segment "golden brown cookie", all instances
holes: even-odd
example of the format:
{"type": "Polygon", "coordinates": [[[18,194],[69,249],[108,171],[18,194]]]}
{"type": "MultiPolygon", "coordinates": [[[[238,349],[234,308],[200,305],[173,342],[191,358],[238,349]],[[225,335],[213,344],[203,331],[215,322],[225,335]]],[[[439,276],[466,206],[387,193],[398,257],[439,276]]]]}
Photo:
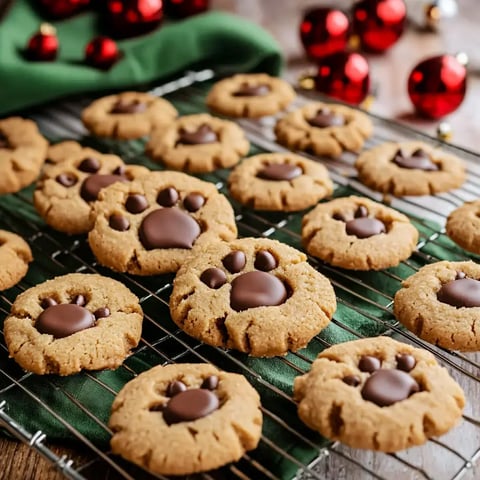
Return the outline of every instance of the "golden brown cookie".
{"type": "Polygon", "coordinates": [[[359,155],[355,163],[360,181],[374,190],[399,196],[406,195],[428,195],[446,191],[460,187],[465,180],[465,168],[463,162],[457,157],[419,141],[397,143],[391,142],[382,144],[359,155]]]}
{"type": "Polygon", "coordinates": [[[317,102],[309,104],[286,115],[278,121],[275,127],[275,132],[278,142],[290,149],[310,152],[316,155],[332,157],[339,157],[343,151],[359,151],[362,147],[366,138],[372,134],[373,126],[371,121],[367,115],[357,110],[341,105],[317,102]]]}
{"type": "Polygon", "coordinates": [[[252,73],[250,74],[238,74],[220,81],[213,86],[206,99],[207,106],[213,111],[224,115],[236,117],[249,117],[256,118],[270,115],[274,115],[285,108],[292,102],[296,95],[292,87],[284,80],[262,73],[252,73]]]}
{"type": "Polygon", "coordinates": [[[303,217],[302,228],[302,241],[305,248],[310,254],[332,265],[354,270],[378,270],[398,265],[403,260],[407,259],[415,249],[418,238],[418,232],[407,217],[397,211],[363,197],[350,196],[333,200],[329,202],[320,204],[303,217]]]}
{"type": "Polygon", "coordinates": [[[163,163],[167,168],[194,173],[210,172],[222,168],[228,168],[236,164],[249,150],[249,143],[242,129],[233,122],[213,117],[207,114],[197,114],[180,117],[167,128],[162,128],[154,130],[148,143],[146,149],[147,154],[155,161],[163,163]]]}
{"type": "Polygon", "coordinates": [[[134,139],[149,135],[154,128],[167,127],[177,116],[177,111],[168,101],[147,93],[137,92],[124,92],[122,93],[108,96],[98,99],[88,106],[82,113],[82,120],[86,128],[95,135],[103,137],[111,137],[121,139],[134,139]]]}
{"type": "Polygon", "coordinates": [[[446,224],[446,232],[449,237],[464,249],[477,254],[480,254],[480,200],[476,200],[464,204],[449,214],[446,224]]]}
{"type": "Polygon", "coordinates": [[[28,270],[28,265],[33,259],[31,250],[27,242],[19,236],[11,232],[0,230],[0,263],[1,267],[0,274],[0,291],[5,290],[17,284],[26,274],[28,270]]]}
{"type": "Polygon", "coordinates": [[[294,379],[294,397],[298,402],[298,415],[303,422],[329,439],[342,442],[351,447],[389,452],[394,452],[425,443],[429,438],[444,434],[456,424],[461,416],[465,401],[462,389],[450,376],[446,369],[438,365],[434,356],[425,350],[401,343],[387,337],[376,337],[343,343],[326,349],[317,357],[308,373],[294,379]]]}
{"type": "Polygon", "coordinates": [[[100,263],[114,270],[140,275],[153,275],[176,271],[190,254],[193,245],[201,245],[222,240],[230,240],[236,237],[237,233],[233,210],[226,198],[212,184],[179,172],[158,171],[131,183],[117,183],[100,192],[99,201],[95,203],[92,216],[95,220],[95,226],[89,234],[90,247],[100,263]]]}
{"type": "Polygon", "coordinates": [[[143,314],[137,298],[122,283],[100,275],[74,273],[52,279],[29,289],[17,297],[4,324],[4,334],[9,353],[22,368],[40,375],[49,374],[69,375],[84,370],[110,369],[118,367],[134,347],[138,345],[141,333],[143,314]]]}
{"type": "Polygon", "coordinates": [[[150,173],[147,168],[139,165],[125,165],[119,156],[108,154],[102,154],[90,149],[80,149],[78,153],[69,155],[69,158],[55,165],[51,165],[45,170],[41,179],[37,184],[34,194],[34,204],[39,214],[49,226],[57,230],[69,234],[79,234],[88,232],[92,228],[94,219],[90,217],[92,206],[101,189],[115,182],[127,182],[150,173]]]}
{"type": "Polygon", "coordinates": [[[117,454],[153,473],[168,475],[187,475],[217,468],[230,462],[239,460],[246,451],[256,448],[261,435],[262,421],[259,395],[242,375],[224,372],[208,364],[178,364],[154,367],[127,383],[114,400],[109,425],[113,432],[111,443],[113,453],[117,454]]]}
{"type": "Polygon", "coordinates": [[[329,177],[327,169],[322,165],[295,154],[277,153],[255,155],[246,159],[232,171],[228,179],[228,185],[231,196],[244,205],[257,210],[286,211],[298,211],[314,205],[320,200],[330,195],[333,191],[333,185],[329,177]]]}
{"type": "Polygon", "coordinates": [[[402,283],[402,288],[395,294],[394,312],[397,319],[406,327],[422,339],[445,348],[463,351],[480,351],[480,331],[478,321],[480,314],[480,266],[472,261],[464,262],[456,262],[442,261],[422,267],[418,272],[408,278],[402,283]]]}
{"type": "Polygon", "coordinates": [[[307,263],[305,255],[289,246],[273,240],[256,238],[245,238],[228,242],[211,244],[194,250],[191,256],[178,271],[170,299],[170,310],[172,318],[186,333],[210,345],[232,348],[256,356],[263,357],[279,355],[305,347],[312,338],[328,325],[336,308],[335,294],[329,280],[307,263]]]}
{"type": "Polygon", "coordinates": [[[48,142],[39,132],[37,126],[33,121],[19,117],[12,117],[4,119],[0,119],[0,194],[12,193],[16,192],[29,185],[38,177],[46,156],[48,146],[48,142]]]}

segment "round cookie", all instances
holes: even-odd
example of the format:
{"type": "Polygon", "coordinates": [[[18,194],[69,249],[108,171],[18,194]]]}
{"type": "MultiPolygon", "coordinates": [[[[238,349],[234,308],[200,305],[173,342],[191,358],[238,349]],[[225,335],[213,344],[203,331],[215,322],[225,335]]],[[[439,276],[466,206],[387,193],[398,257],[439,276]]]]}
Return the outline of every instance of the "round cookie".
{"type": "Polygon", "coordinates": [[[363,197],[350,196],[333,200],[329,202],[320,204],[302,218],[302,242],[308,253],[332,265],[353,270],[380,270],[398,265],[401,261],[407,259],[415,249],[418,238],[418,232],[406,216],[397,211],[363,197]]]}
{"type": "Polygon", "coordinates": [[[277,122],[275,129],[277,141],[291,150],[298,150],[310,152],[316,155],[332,157],[339,157],[343,151],[359,151],[362,147],[366,138],[372,134],[373,126],[371,121],[367,115],[357,110],[341,105],[317,102],[309,104],[286,115],[277,122]]]}
{"type": "Polygon", "coordinates": [[[451,212],[447,219],[446,226],[446,232],[449,237],[464,249],[477,254],[480,254],[480,200],[476,200],[474,201],[468,202],[451,212]]]}
{"type": "Polygon", "coordinates": [[[477,325],[480,312],[480,266],[472,261],[462,262],[442,261],[422,267],[418,272],[403,281],[401,289],[396,293],[394,301],[394,314],[401,323],[419,337],[431,343],[449,349],[463,351],[480,351],[480,336],[477,325]]]}
{"type": "Polygon", "coordinates": [[[295,154],[283,153],[271,153],[256,155],[246,159],[231,172],[228,181],[229,190],[232,197],[244,205],[257,210],[284,211],[298,211],[314,205],[320,200],[330,195],[333,191],[333,185],[329,177],[327,169],[322,165],[295,154]]]}
{"type": "Polygon", "coordinates": [[[143,314],[137,298],[122,283],[100,275],[74,273],[52,279],[29,289],[17,297],[4,324],[4,334],[9,353],[22,368],[40,375],[47,374],[69,375],[84,370],[113,369],[119,366],[134,347],[138,345],[141,333],[143,314]]]}
{"type": "Polygon", "coordinates": [[[305,424],[330,440],[339,441],[352,447],[388,452],[394,452],[425,443],[429,438],[444,434],[454,426],[461,417],[465,401],[462,389],[449,375],[446,369],[438,365],[433,355],[425,350],[401,343],[387,337],[377,337],[352,341],[332,346],[321,353],[313,363],[310,371],[306,374],[296,378],[294,384],[294,397],[298,404],[298,415],[305,424]]]}
{"type": "Polygon", "coordinates": [[[4,230],[0,230],[0,263],[2,267],[0,271],[0,291],[5,290],[17,284],[26,274],[28,270],[28,265],[33,259],[31,249],[25,240],[16,234],[4,230]]]}
{"type": "Polygon", "coordinates": [[[37,184],[33,199],[35,207],[39,214],[47,224],[56,230],[69,234],[79,234],[88,232],[93,225],[94,219],[90,217],[93,203],[97,198],[100,190],[115,182],[127,182],[149,173],[148,168],[138,165],[125,165],[119,156],[108,154],[101,154],[94,150],[81,148],[78,153],[71,154],[67,160],[61,161],[55,165],[51,165],[44,172],[41,179],[37,184]]]}
{"type": "Polygon", "coordinates": [[[145,151],[154,161],[163,163],[167,168],[195,173],[210,172],[220,168],[228,168],[236,164],[249,150],[249,143],[242,129],[233,122],[213,117],[207,114],[198,114],[180,117],[167,128],[161,128],[153,131],[145,151]]]}
{"type": "Polygon", "coordinates": [[[279,78],[273,77],[263,73],[254,73],[250,74],[238,74],[224,79],[216,83],[210,91],[206,99],[207,106],[213,111],[225,115],[235,117],[247,117],[256,118],[264,116],[274,115],[285,108],[292,102],[296,95],[292,87],[285,81],[279,78]]]}
{"type": "Polygon", "coordinates": [[[48,144],[47,140],[39,133],[37,126],[33,121],[19,117],[11,117],[4,119],[0,119],[0,194],[14,193],[31,184],[38,176],[45,160],[48,144]]]}
{"type": "Polygon", "coordinates": [[[168,126],[178,115],[176,109],[166,100],[147,93],[129,91],[104,97],[92,102],[82,113],[82,120],[85,126],[89,131],[98,136],[122,139],[136,139],[150,134],[153,129],[168,126]]]}
{"type": "Polygon", "coordinates": [[[224,372],[208,364],[177,364],[175,365],[157,366],[141,374],[126,384],[114,400],[109,425],[113,432],[111,447],[113,452],[153,473],[167,475],[187,475],[217,468],[228,463],[239,460],[246,451],[256,448],[261,435],[262,421],[259,395],[242,375],[224,372]]]}
{"type": "Polygon", "coordinates": [[[90,247],[100,263],[114,270],[139,275],[153,275],[171,272],[175,272],[190,254],[193,245],[203,245],[221,240],[230,240],[236,237],[237,231],[233,210],[226,198],[218,192],[214,185],[179,172],[157,171],[136,181],[129,183],[118,183],[103,190],[94,206],[95,225],[89,234],[90,247]]]}
{"type": "Polygon", "coordinates": [[[257,238],[245,238],[229,242],[217,243],[196,249],[178,271],[170,299],[170,311],[173,321],[188,334],[210,345],[231,348],[260,357],[268,357],[279,355],[305,347],[312,338],[328,325],[336,308],[335,294],[329,280],[307,263],[305,255],[292,247],[273,240],[257,238]]]}
{"type": "Polygon", "coordinates": [[[363,183],[374,190],[399,196],[406,195],[428,195],[446,191],[460,187],[465,180],[465,168],[463,162],[458,157],[435,148],[423,142],[416,141],[398,143],[392,142],[382,144],[359,155],[355,163],[359,179],[363,183]]]}

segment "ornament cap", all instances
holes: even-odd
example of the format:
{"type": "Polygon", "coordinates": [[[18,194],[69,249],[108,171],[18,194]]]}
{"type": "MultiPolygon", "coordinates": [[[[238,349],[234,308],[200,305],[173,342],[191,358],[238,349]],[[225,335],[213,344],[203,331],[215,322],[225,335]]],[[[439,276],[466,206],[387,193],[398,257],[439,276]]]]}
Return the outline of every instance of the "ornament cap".
{"type": "Polygon", "coordinates": [[[301,89],[308,90],[313,90],[315,87],[315,72],[311,70],[302,73],[298,79],[298,84],[301,89]]]}
{"type": "Polygon", "coordinates": [[[450,141],[452,139],[453,135],[453,130],[450,124],[449,123],[444,121],[438,124],[436,132],[437,136],[440,140],[446,141],[450,141]]]}
{"type": "Polygon", "coordinates": [[[455,57],[459,63],[465,67],[467,66],[469,62],[469,58],[467,54],[464,52],[459,52],[455,54],[455,57]]]}
{"type": "Polygon", "coordinates": [[[56,28],[52,25],[50,23],[44,22],[40,25],[40,29],[39,30],[42,35],[56,35],[56,28]]]}

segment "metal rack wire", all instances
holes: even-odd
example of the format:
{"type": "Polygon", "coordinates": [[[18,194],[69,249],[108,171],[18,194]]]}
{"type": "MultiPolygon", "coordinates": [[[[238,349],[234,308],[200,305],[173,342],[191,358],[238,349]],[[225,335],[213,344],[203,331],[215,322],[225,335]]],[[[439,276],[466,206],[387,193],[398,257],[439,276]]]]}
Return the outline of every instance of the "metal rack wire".
{"type": "MultiPolygon", "coordinates": [[[[460,190],[432,197],[392,199],[380,197],[355,180],[354,155],[346,154],[338,161],[325,160],[336,186],[335,196],[356,193],[387,202],[407,214],[422,232],[416,252],[398,267],[379,272],[355,273],[331,267],[310,257],[312,265],[329,277],[335,288],[340,309],[361,318],[366,329],[354,328],[337,313],[328,329],[314,338],[308,348],[281,358],[260,360],[252,365],[244,355],[204,345],[190,338],[168,320],[168,302],[173,276],[169,275],[148,279],[113,273],[97,265],[84,237],[69,238],[46,228],[38,219],[31,204],[31,188],[12,196],[16,209],[0,200],[0,227],[16,231],[29,241],[36,259],[32,269],[46,278],[69,272],[96,272],[117,278],[138,295],[146,315],[141,343],[135,352],[120,368],[127,381],[140,372],[134,360],[147,355],[159,364],[178,362],[211,362],[226,370],[242,373],[268,400],[262,409],[265,423],[275,428],[278,436],[262,435],[259,449],[248,453],[237,463],[198,477],[208,479],[282,479],[284,470],[296,472],[298,479],[417,479],[446,479],[475,478],[474,465],[480,456],[480,407],[475,400],[480,392],[480,364],[478,354],[462,354],[445,350],[424,342],[402,328],[392,315],[392,297],[402,281],[424,264],[443,259],[463,260],[472,258],[446,238],[442,227],[449,212],[467,200],[480,196],[480,155],[445,144],[446,149],[464,158],[468,166],[468,180],[460,190]],[[296,417],[290,386],[275,384],[258,365],[270,365],[285,369],[296,375],[308,371],[316,353],[331,345],[332,338],[355,339],[372,334],[390,335],[397,339],[430,350],[467,392],[468,403],[460,426],[440,439],[431,440],[424,446],[391,455],[354,450],[337,443],[331,443],[307,430],[296,417]],[[295,450],[282,446],[279,438],[287,439],[289,444],[310,453],[311,462],[301,461],[295,450]]],[[[67,411],[58,411],[47,402],[42,392],[32,387],[35,376],[20,370],[8,357],[2,334],[0,345],[0,426],[36,450],[69,479],[101,478],[101,472],[127,479],[164,478],[150,475],[112,455],[109,450],[68,422],[67,411]],[[11,391],[29,400],[61,426],[90,458],[82,463],[55,454],[49,447],[45,435],[40,431],[30,431],[17,421],[16,407],[3,399],[11,391]]],[[[240,235],[275,238],[300,248],[300,214],[268,214],[234,206],[240,235]]],[[[174,102],[183,114],[204,111],[205,81],[212,79],[213,72],[207,70],[188,74],[153,91],[174,102]]],[[[44,133],[54,139],[82,137],[86,133],[78,120],[84,102],[66,103],[40,113],[36,118],[44,133]]],[[[105,422],[88,403],[74,396],[63,378],[49,376],[42,379],[44,389],[59,393],[72,409],[94,424],[108,437],[111,433],[105,422]]],[[[436,140],[389,121],[373,117],[376,132],[365,148],[385,141],[417,138],[432,143],[436,140]]],[[[283,151],[273,140],[271,118],[263,121],[242,120],[238,121],[258,150],[283,151]]],[[[127,163],[149,163],[143,156],[143,141],[115,142],[83,138],[101,150],[120,154],[127,163]]],[[[93,388],[98,388],[113,399],[119,389],[112,388],[102,372],[87,372],[79,375],[93,388]]],[[[0,296],[0,316],[6,316],[17,294],[31,286],[28,275],[19,285],[0,296]]],[[[213,182],[224,194],[228,171],[220,171],[203,177],[213,182]]]]}

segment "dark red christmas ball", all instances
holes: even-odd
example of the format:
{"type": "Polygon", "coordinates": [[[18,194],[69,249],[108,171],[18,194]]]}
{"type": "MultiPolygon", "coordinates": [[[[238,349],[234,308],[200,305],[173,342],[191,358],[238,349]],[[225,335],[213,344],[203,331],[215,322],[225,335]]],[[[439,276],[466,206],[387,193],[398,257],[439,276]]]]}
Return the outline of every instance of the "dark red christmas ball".
{"type": "Polygon", "coordinates": [[[316,77],[314,78],[316,90],[325,94],[351,104],[358,104],[365,99],[369,91],[370,82],[369,69],[368,63],[364,57],[358,53],[344,52],[338,52],[320,60],[316,77]]]}
{"type": "Polygon", "coordinates": [[[56,33],[55,28],[48,24],[42,24],[39,32],[33,35],[28,42],[25,52],[25,56],[30,60],[35,61],[52,61],[56,59],[59,47],[59,42],[56,33]]]}
{"type": "Polygon", "coordinates": [[[444,116],[452,112],[458,108],[464,99],[466,91],[466,80],[467,72],[465,66],[457,60],[457,58],[451,55],[441,55],[424,60],[415,66],[410,75],[408,81],[408,92],[411,100],[419,113],[425,116],[436,119],[444,116]]]}
{"type": "Polygon", "coordinates": [[[354,5],[353,10],[353,30],[359,37],[362,47],[367,50],[375,52],[382,52],[393,46],[403,33],[406,17],[406,6],[403,0],[361,0],[354,5]]]}
{"type": "Polygon", "coordinates": [[[145,33],[154,29],[160,24],[163,18],[163,0],[106,0],[105,11],[107,24],[112,35],[119,38],[129,37],[145,33]]]}
{"type": "Polygon", "coordinates": [[[85,51],[85,59],[86,63],[96,68],[106,70],[112,67],[120,58],[121,54],[115,41],[110,38],[103,36],[97,37],[87,44],[85,51]]]}
{"type": "Polygon", "coordinates": [[[171,17],[178,18],[183,18],[191,16],[197,14],[205,12],[209,7],[209,0],[164,0],[164,6],[165,14],[171,17]]]}
{"type": "Polygon", "coordinates": [[[41,5],[48,15],[55,18],[63,18],[68,17],[76,13],[82,9],[87,7],[91,2],[90,0],[39,0],[41,5]]]}
{"type": "Polygon", "coordinates": [[[334,9],[321,7],[312,9],[306,12],[300,25],[300,35],[302,43],[308,56],[315,60],[337,52],[345,50],[348,42],[350,24],[348,18],[342,11],[334,9]]]}

